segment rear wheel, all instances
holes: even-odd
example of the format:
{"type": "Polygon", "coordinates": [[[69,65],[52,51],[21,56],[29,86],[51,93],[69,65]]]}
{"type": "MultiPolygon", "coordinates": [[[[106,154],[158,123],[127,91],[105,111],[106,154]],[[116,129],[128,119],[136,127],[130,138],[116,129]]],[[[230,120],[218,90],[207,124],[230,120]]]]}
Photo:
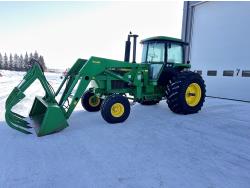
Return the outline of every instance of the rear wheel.
{"type": "Polygon", "coordinates": [[[180,114],[188,114],[197,113],[202,107],[205,100],[205,95],[206,91],[204,81],[200,75],[196,73],[188,71],[186,72],[182,72],[172,79],[170,83],[168,84],[166,94],[167,92],[167,103],[170,109],[174,112],[180,114]]]}
{"type": "Polygon", "coordinates": [[[93,93],[89,91],[88,91],[84,93],[81,99],[81,103],[84,109],[90,112],[94,112],[99,111],[101,106],[102,100],[93,93]]]}
{"type": "Polygon", "coordinates": [[[124,97],[118,94],[114,94],[112,95],[107,97],[103,102],[101,108],[101,112],[103,119],[110,123],[117,123],[124,122],[128,117],[130,113],[130,104],[127,98],[124,97]]]}

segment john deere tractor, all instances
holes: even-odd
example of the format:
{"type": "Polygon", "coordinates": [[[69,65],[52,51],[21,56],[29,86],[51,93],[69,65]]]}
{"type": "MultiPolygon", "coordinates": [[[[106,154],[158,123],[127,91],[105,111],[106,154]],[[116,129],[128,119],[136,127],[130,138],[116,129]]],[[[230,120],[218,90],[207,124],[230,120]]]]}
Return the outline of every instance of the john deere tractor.
{"type": "Polygon", "coordinates": [[[141,62],[136,64],[136,42],[138,35],[134,35],[130,33],[126,42],[124,61],[115,60],[92,56],[88,60],[84,59],[78,59],[68,72],[58,89],[55,92],[46,79],[42,69],[36,60],[32,60],[33,67],[28,71],[19,85],[13,89],[6,102],[6,111],[5,115],[7,124],[11,127],[26,134],[30,134],[29,128],[35,128],[37,135],[42,136],[54,133],[60,131],[68,126],[67,120],[70,116],[80,100],[84,109],[89,112],[101,111],[101,115],[105,121],[112,124],[124,122],[129,116],[131,103],[137,102],[143,105],[154,105],[165,99],[171,111],[178,114],[188,114],[197,113],[201,108],[204,102],[205,94],[205,85],[203,79],[199,74],[189,71],[190,64],[184,62],[185,50],[186,43],[179,39],[161,36],[149,38],[141,41],[143,49],[141,62]],[[46,92],[44,97],[36,96],[32,107],[29,114],[30,120],[26,121],[25,117],[12,111],[12,107],[22,100],[25,96],[24,92],[37,78],[46,92]],[[130,56],[131,40],[133,43],[133,55],[131,63],[130,56]]]}

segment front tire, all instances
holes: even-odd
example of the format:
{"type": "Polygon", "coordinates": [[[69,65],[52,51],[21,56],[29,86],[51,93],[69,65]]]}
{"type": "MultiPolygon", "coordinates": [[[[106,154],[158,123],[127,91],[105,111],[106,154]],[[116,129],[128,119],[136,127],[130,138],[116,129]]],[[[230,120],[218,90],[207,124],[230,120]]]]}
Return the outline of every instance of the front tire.
{"type": "Polygon", "coordinates": [[[130,113],[130,104],[127,98],[126,98],[121,95],[117,94],[115,94],[108,96],[103,102],[101,108],[101,114],[104,120],[108,122],[109,123],[120,123],[125,121],[128,117],[130,113]]]}
{"type": "Polygon", "coordinates": [[[172,79],[170,83],[168,84],[166,92],[167,96],[167,103],[171,111],[175,113],[182,114],[191,114],[196,113],[201,110],[202,107],[205,100],[205,95],[206,91],[204,81],[200,75],[196,73],[189,71],[185,72],[182,72],[172,79]]]}
{"type": "Polygon", "coordinates": [[[86,91],[83,95],[81,99],[81,103],[83,107],[86,111],[93,112],[99,111],[101,106],[102,100],[93,93],[89,91],[86,91]]]}

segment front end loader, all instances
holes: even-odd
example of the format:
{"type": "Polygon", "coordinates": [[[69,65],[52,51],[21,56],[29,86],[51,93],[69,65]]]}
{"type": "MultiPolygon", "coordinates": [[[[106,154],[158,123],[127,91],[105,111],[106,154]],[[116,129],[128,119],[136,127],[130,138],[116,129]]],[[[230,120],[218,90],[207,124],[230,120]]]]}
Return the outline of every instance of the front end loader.
{"type": "Polygon", "coordinates": [[[78,59],[67,73],[59,87],[55,92],[52,87],[46,79],[41,68],[36,60],[32,60],[33,67],[28,71],[19,85],[13,89],[6,101],[6,109],[5,116],[7,124],[12,128],[27,134],[31,133],[28,129],[33,127],[38,136],[42,136],[54,133],[60,131],[68,126],[67,120],[80,100],[83,107],[86,111],[93,112],[101,110],[101,114],[104,120],[109,123],[120,123],[124,121],[128,118],[130,111],[130,101],[137,102],[143,105],[152,105],[166,99],[169,108],[174,112],[180,114],[189,114],[198,112],[202,107],[205,97],[205,85],[203,80],[199,74],[189,71],[190,64],[184,63],[184,48],[188,44],[178,39],[167,37],[154,37],[142,40],[143,50],[142,63],[136,63],[136,40],[138,35],[129,34],[126,43],[124,61],[121,61],[91,56],[88,60],[82,59],[78,59]],[[26,121],[26,118],[14,112],[12,108],[25,97],[24,91],[38,78],[45,92],[45,96],[36,96],[29,114],[30,120],[26,121]],[[130,38],[134,38],[133,59],[130,63],[130,38]],[[94,87],[88,88],[91,81],[94,87]]]}

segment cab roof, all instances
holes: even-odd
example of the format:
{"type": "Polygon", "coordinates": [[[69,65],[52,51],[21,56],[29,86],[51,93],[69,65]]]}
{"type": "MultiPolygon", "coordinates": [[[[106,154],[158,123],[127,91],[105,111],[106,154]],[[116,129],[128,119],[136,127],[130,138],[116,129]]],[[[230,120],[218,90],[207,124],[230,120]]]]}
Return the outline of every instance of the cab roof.
{"type": "Polygon", "coordinates": [[[166,41],[181,43],[187,45],[189,44],[185,42],[180,39],[166,36],[157,36],[148,38],[142,40],[141,43],[149,42],[166,41]]]}

